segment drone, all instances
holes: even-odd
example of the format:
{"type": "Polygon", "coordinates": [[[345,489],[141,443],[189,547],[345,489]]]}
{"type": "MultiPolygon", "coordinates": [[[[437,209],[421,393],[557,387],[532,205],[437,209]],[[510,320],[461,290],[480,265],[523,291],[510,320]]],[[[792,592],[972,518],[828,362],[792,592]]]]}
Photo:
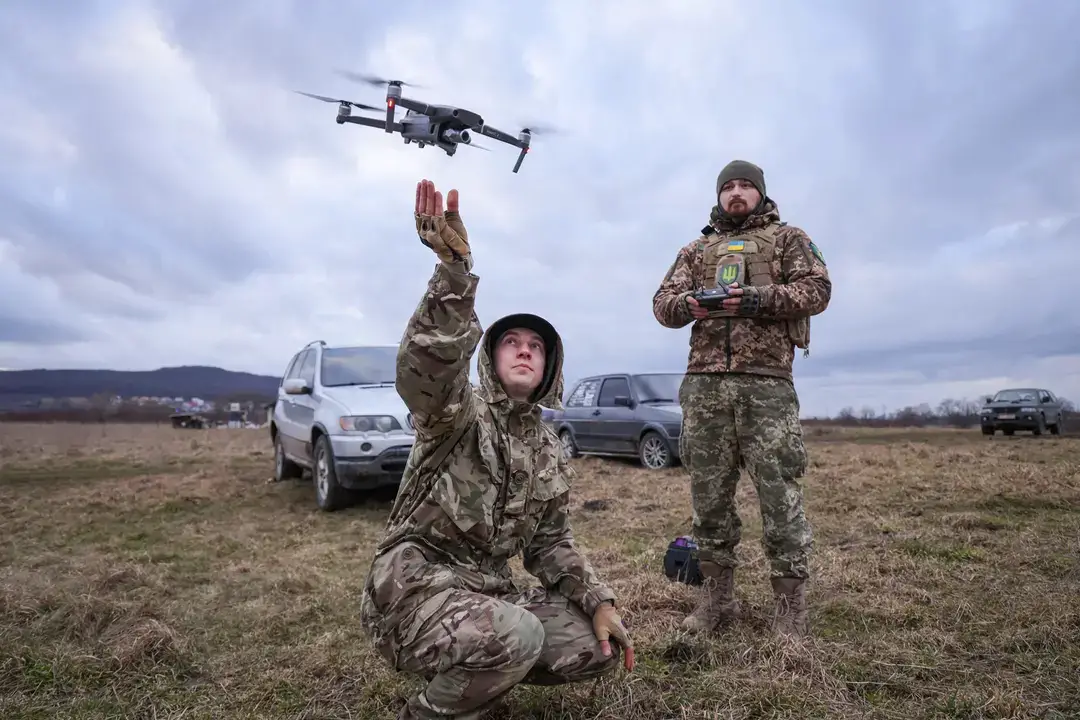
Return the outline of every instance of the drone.
{"type": "Polygon", "coordinates": [[[536,126],[523,128],[516,137],[486,124],[481,115],[469,110],[453,106],[428,104],[402,96],[402,86],[420,87],[400,80],[392,80],[338,69],[337,73],[351,80],[375,86],[386,86],[385,119],[352,115],[353,109],[379,112],[382,108],[353,101],[319,95],[297,90],[297,93],[320,101],[339,104],[336,121],[340,126],[347,123],[382,129],[387,133],[400,133],[405,144],[416,143],[418,147],[437,146],[449,156],[454,156],[459,145],[489,151],[486,147],[473,144],[473,132],[521,149],[512,172],[517,173],[529,150],[533,134],[555,132],[554,128],[536,126]],[[395,119],[395,112],[398,105],[407,111],[400,121],[395,119]]]}

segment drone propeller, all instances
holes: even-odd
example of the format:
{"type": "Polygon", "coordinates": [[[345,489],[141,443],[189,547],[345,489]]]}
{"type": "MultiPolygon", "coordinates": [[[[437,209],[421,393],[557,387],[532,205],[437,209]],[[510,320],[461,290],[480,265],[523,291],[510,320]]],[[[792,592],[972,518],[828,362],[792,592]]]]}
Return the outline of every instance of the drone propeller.
{"type": "Polygon", "coordinates": [[[340,69],[335,72],[344,77],[354,81],[368,84],[376,87],[387,85],[391,85],[406,86],[419,89],[426,89],[422,86],[399,80],[385,79],[377,76],[340,69]]]}
{"type": "Polygon", "coordinates": [[[383,108],[380,108],[351,101],[339,99],[318,95],[297,90],[296,93],[315,99],[330,103],[341,104],[343,103],[364,110],[381,111],[383,108]]]}
{"type": "Polygon", "coordinates": [[[470,142],[471,143],[460,143],[459,146],[463,146],[477,149],[490,152],[490,148],[470,142]]]}
{"type": "Polygon", "coordinates": [[[521,123],[522,132],[527,132],[533,135],[550,135],[561,134],[562,130],[555,126],[542,123],[521,123]]]}

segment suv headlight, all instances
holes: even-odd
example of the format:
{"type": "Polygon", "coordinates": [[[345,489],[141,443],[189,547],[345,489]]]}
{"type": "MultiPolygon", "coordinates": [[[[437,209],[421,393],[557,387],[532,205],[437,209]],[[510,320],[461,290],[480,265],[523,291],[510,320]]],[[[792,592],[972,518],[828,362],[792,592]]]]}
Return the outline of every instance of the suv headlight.
{"type": "Polygon", "coordinates": [[[339,418],[339,424],[342,430],[348,432],[367,432],[376,431],[385,433],[394,430],[400,430],[401,426],[393,416],[379,415],[363,415],[359,416],[344,416],[339,418]]]}

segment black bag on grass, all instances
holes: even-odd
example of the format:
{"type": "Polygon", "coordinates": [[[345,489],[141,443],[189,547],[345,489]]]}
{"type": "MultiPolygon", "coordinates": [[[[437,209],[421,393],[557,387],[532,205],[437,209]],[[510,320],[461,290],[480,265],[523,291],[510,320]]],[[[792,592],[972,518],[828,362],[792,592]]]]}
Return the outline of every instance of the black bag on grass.
{"type": "Polygon", "coordinates": [[[664,560],[664,573],[670,580],[691,585],[701,585],[703,581],[696,553],[698,546],[689,536],[680,536],[669,544],[664,560]]]}

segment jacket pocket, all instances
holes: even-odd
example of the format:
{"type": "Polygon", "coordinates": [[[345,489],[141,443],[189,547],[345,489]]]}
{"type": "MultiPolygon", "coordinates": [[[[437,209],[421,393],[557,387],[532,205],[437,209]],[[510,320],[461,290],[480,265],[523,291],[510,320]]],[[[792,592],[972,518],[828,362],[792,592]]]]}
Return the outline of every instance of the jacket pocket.
{"type": "Polygon", "coordinates": [[[462,583],[448,565],[430,560],[422,546],[411,542],[402,542],[378,557],[372,565],[368,583],[368,593],[372,607],[381,615],[385,626],[396,625],[426,600],[446,590],[462,588],[462,583]]]}

